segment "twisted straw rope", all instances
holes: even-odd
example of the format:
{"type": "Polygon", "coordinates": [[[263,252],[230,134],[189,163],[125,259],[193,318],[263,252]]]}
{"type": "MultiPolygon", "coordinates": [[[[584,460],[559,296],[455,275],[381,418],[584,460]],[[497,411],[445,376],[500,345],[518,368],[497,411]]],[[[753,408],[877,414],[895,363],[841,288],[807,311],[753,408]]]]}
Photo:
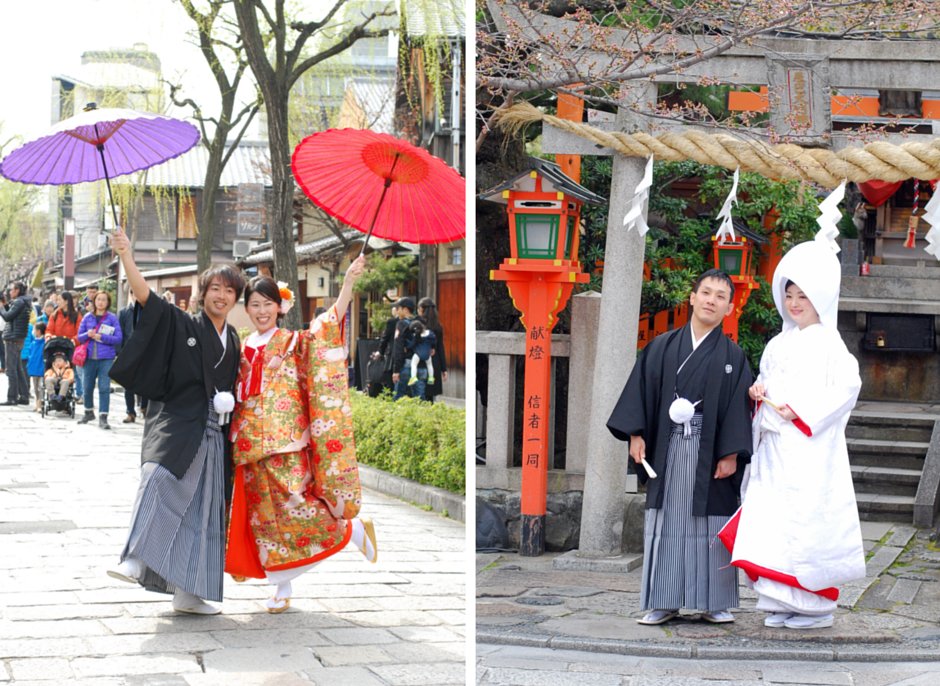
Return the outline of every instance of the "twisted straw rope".
{"type": "Polygon", "coordinates": [[[931,180],[940,178],[940,138],[929,143],[909,142],[899,145],[883,142],[872,142],[860,148],[846,148],[837,153],[825,149],[803,148],[794,144],[768,145],[759,141],[743,141],[726,134],[707,134],[693,129],[683,133],[667,132],[654,137],[642,132],[632,134],[604,132],[584,123],[570,121],[546,114],[527,103],[520,103],[497,114],[499,126],[511,134],[527,124],[541,121],[589,140],[603,147],[609,147],[627,156],[648,157],[652,153],[657,160],[680,161],[691,159],[702,164],[721,166],[728,169],[759,173],[767,178],[812,181],[829,188],[836,188],[845,179],[856,182],[876,180],[894,182],[912,178],[931,180]]]}

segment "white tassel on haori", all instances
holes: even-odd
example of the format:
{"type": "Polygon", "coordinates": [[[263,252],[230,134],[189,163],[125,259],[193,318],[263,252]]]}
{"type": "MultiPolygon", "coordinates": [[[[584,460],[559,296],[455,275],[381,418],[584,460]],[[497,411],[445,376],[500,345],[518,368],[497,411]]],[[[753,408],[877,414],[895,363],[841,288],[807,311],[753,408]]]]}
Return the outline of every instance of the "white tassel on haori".
{"type": "Polygon", "coordinates": [[[733,183],[732,188],[716,218],[721,219],[721,224],[716,234],[716,240],[728,239],[733,241],[736,237],[733,227],[733,223],[731,213],[731,207],[738,202],[736,195],[739,181],[739,169],[736,169],[733,178],[733,183]]]}
{"type": "Polygon", "coordinates": [[[933,255],[936,259],[940,260],[940,191],[934,191],[930,200],[927,204],[924,210],[923,220],[932,225],[925,236],[928,246],[924,249],[927,253],[933,255]]]}
{"type": "Polygon", "coordinates": [[[635,226],[641,237],[645,237],[649,229],[646,219],[648,209],[649,191],[651,187],[653,178],[653,156],[651,155],[646,166],[643,178],[636,188],[631,208],[624,218],[623,225],[627,227],[627,232],[635,226]]]}
{"type": "Polygon", "coordinates": [[[232,393],[224,391],[222,392],[216,391],[213,401],[213,409],[218,413],[220,427],[228,423],[229,416],[235,407],[235,399],[232,393]]]}
{"type": "Polygon", "coordinates": [[[831,192],[827,198],[819,205],[820,215],[816,220],[821,228],[815,236],[815,240],[831,249],[835,254],[841,250],[835,240],[839,233],[838,224],[842,218],[842,214],[838,207],[844,196],[847,182],[843,181],[838,188],[831,192]]]}
{"type": "Polygon", "coordinates": [[[695,406],[702,402],[700,400],[693,404],[687,398],[679,397],[674,400],[670,406],[669,411],[670,418],[674,423],[683,425],[683,432],[685,437],[691,436],[691,420],[695,413],[695,406]]]}

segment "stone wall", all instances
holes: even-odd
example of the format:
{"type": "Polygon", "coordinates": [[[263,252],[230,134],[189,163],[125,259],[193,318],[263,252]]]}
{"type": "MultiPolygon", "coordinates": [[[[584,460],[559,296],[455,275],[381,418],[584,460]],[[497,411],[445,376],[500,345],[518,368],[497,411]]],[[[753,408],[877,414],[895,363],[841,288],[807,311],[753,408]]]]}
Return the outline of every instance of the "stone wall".
{"type": "MultiPolygon", "coordinates": [[[[563,552],[579,548],[583,491],[568,491],[559,493],[549,493],[547,497],[546,518],[546,534],[545,549],[550,552],[563,552]]],[[[477,495],[500,511],[509,532],[512,548],[519,548],[521,532],[521,496],[519,492],[500,489],[477,489],[477,495]]],[[[626,494],[623,539],[624,553],[643,553],[645,494],[626,494]]]]}

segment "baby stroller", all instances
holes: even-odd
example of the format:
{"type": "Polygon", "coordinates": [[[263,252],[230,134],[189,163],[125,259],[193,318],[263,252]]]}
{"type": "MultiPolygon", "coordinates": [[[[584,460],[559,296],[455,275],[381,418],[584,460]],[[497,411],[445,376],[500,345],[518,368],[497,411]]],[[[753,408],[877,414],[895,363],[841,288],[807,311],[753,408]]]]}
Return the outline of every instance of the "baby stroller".
{"type": "MultiPolygon", "coordinates": [[[[55,337],[45,343],[43,350],[44,369],[48,370],[52,368],[54,358],[58,354],[64,355],[75,376],[78,372],[72,363],[75,346],[70,339],[62,337],[55,337]]],[[[56,396],[52,396],[47,393],[44,378],[42,386],[43,397],[41,407],[41,413],[44,418],[51,411],[66,412],[71,418],[75,417],[75,408],[74,383],[70,385],[66,394],[60,401],[56,396]]]]}

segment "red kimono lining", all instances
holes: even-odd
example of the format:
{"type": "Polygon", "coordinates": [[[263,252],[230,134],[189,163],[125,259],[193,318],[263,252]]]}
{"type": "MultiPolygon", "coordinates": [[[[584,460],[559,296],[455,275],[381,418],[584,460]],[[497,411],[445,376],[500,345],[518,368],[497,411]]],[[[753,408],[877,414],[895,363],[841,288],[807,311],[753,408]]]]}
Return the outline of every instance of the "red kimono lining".
{"type": "MultiPolygon", "coordinates": [[[[730,564],[743,570],[753,582],[762,577],[827,598],[832,601],[837,601],[839,597],[839,591],[835,586],[817,591],[812,591],[803,587],[795,576],[764,567],[745,560],[738,560],[730,564]]],[[[732,555],[740,518],[741,511],[740,508],[719,533],[718,536],[727,549],[732,555]]]]}

